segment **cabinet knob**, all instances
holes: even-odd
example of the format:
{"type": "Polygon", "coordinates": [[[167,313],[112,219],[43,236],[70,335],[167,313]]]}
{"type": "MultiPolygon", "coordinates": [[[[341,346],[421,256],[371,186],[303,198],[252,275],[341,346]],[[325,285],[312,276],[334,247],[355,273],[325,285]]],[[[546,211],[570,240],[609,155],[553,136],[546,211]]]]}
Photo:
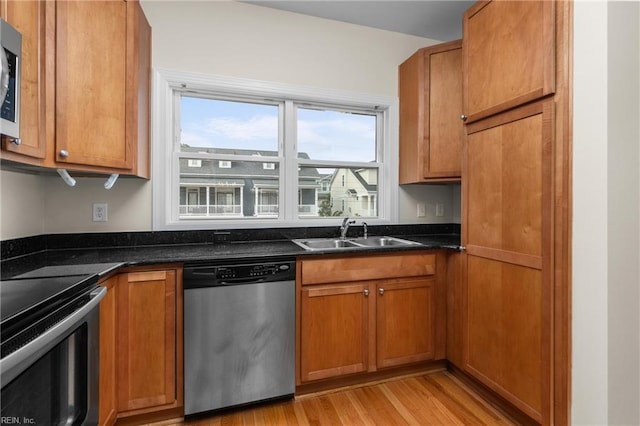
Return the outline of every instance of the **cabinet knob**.
{"type": "Polygon", "coordinates": [[[19,146],[20,144],[21,146],[22,142],[20,138],[11,138],[9,142],[19,146]]]}
{"type": "Polygon", "coordinates": [[[463,121],[466,121],[468,117],[466,116],[468,115],[463,114],[459,116],[461,117],[459,118],[463,121]]]}
{"type": "Polygon", "coordinates": [[[63,158],[67,158],[69,156],[69,152],[66,150],[60,150],[59,155],[63,158]]]}
{"type": "Polygon", "coordinates": [[[368,289],[364,289],[363,291],[363,295],[366,297],[367,296],[369,296],[369,291],[368,289]]]}
{"type": "Polygon", "coordinates": [[[380,295],[383,295],[385,291],[384,288],[379,288],[378,291],[380,295]]]}

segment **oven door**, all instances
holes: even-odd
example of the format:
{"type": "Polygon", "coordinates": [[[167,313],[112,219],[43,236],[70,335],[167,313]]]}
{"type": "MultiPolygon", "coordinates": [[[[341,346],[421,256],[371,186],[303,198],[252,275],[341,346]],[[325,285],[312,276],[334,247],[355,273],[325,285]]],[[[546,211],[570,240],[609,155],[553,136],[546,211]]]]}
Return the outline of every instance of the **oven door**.
{"type": "Polygon", "coordinates": [[[52,325],[40,325],[47,330],[0,360],[2,385],[1,394],[1,416],[3,423],[49,425],[96,425],[98,420],[98,398],[99,318],[99,303],[107,290],[103,288],[98,288],[78,297],[50,317],[50,321],[56,321],[56,314],[65,318],[52,325]]]}

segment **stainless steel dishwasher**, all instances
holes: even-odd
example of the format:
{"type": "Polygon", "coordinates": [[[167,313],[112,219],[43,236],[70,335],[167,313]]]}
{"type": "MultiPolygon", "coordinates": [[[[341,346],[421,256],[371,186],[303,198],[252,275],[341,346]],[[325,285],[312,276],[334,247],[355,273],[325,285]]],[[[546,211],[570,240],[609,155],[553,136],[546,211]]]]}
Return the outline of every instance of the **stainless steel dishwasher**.
{"type": "Polygon", "coordinates": [[[238,262],[227,264],[187,265],[184,269],[184,353],[185,415],[248,404],[271,399],[293,397],[295,385],[295,262],[292,258],[263,262],[238,262]]]}

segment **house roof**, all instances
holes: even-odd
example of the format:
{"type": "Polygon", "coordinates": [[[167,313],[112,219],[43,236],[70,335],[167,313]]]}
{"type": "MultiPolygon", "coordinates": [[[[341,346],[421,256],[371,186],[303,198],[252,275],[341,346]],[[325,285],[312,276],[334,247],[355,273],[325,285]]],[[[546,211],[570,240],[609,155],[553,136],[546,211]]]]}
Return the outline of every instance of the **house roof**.
{"type": "MultiPolygon", "coordinates": [[[[256,161],[235,161],[231,160],[231,168],[226,168],[220,167],[220,160],[200,159],[201,163],[201,167],[189,167],[187,159],[180,159],[180,170],[181,178],[189,176],[193,177],[198,176],[206,178],[216,177],[217,178],[259,178],[263,177],[268,178],[278,176],[279,172],[279,165],[276,161],[277,152],[256,150],[191,147],[186,145],[182,145],[180,149],[184,152],[251,156],[256,157],[256,161]],[[274,169],[269,169],[264,167],[264,163],[274,163],[274,169]]],[[[313,167],[302,167],[299,171],[299,176],[300,180],[315,180],[321,177],[317,169],[313,167]]],[[[307,153],[299,153],[297,158],[306,159],[310,159],[307,153]]]]}
{"type": "Polygon", "coordinates": [[[335,172],[331,175],[330,184],[332,185],[339,170],[347,170],[352,173],[367,192],[377,192],[377,185],[373,184],[369,184],[360,174],[358,171],[359,169],[348,168],[344,169],[345,168],[335,169],[335,172]]]}

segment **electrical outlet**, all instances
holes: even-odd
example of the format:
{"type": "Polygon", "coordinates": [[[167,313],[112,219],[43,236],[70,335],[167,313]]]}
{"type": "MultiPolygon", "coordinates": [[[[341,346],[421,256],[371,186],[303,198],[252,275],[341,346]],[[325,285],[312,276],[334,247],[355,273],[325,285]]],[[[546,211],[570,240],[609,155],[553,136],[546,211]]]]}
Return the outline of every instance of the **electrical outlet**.
{"type": "Polygon", "coordinates": [[[444,215],[444,204],[442,203],[436,203],[436,217],[443,217],[444,215]]]}
{"type": "Polygon", "coordinates": [[[424,202],[418,202],[417,205],[417,217],[425,217],[426,215],[426,206],[424,202]]]}
{"type": "Polygon", "coordinates": [[[230,240],[230,232],[214,232],[214,242],[218,242],[216,243],[222,242],[226,242],[230,240]]]}
{"type": "Polygon", "coordinates": [[[93,203],[92,208],[93,206],[93,222],[107,222],[108,220],[108,207],[107,203],[93,203]]]}

